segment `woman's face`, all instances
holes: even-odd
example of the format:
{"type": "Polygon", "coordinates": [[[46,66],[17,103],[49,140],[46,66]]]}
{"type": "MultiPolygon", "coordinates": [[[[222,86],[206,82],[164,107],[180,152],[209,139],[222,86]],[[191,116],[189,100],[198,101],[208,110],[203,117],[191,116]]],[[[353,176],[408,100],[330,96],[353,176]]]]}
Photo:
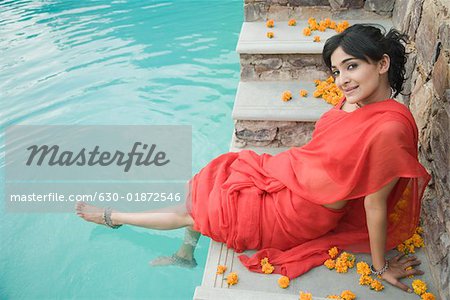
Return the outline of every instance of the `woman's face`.
{"type": "Polygon", "coordinates": [[[335,82],[339,89],[343,91],[347,102],[354,104],[357,102],[363,105],[384,100],[389,97],[390,91],[389,85],[387,79],[387,71],[389,67],[389,58],[387,55],[379,62],[373,63],[369,63],[361,59],[356,58],[344,52],[342,48],[338,47],[331,56],[332,73],[335,78],[335,82]]]}

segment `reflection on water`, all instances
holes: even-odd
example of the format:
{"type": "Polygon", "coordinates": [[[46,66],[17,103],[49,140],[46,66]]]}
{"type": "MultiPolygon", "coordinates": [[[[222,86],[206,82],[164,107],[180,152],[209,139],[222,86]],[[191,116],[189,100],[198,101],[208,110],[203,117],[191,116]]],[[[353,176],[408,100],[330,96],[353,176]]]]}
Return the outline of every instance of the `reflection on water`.
{"type": "MultiPolygon", "coordinates": [[[[4,182],[4,151],[5,129],[12,124],[66,125],[81,124],[191,124],[193,128],[193,173],[197,171],[214,157],[227,150],[232,131],[231,110],[239,77],[239,63],[235,48],[242,20],[242,0],[218,1],[101,1],[0,1],[0,180],[4,182]]],[[[94,298],[109,295],[132,298],[154,297],[191,298],[195,286],[200,284],[208,242],[207,238],[201,241],[197,258],[201,267],[189,271],[176,268],[151,269],[147,265],[148,260],[163,254],[170,255],[180,243],[183,231],[157,232],[131,227],[115,231],[81,222],[75,215],[53,214],[6,214],[2,206],[0,210],[0,246],[2,254],[0,261],[0,298],[28,298],[32,297],[61,298],[94,298]]]]}

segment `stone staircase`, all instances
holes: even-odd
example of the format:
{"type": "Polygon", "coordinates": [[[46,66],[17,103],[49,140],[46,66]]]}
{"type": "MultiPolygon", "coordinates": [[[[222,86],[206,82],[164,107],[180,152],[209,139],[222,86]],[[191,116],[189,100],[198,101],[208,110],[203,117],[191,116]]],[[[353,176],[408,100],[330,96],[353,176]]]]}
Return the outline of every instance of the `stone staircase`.
{"type": "MultiPolygon", "coordinates": [[[[235,131],[231,140],[230,151],[238,151],[248,149],[261,153],[277,154],[294,146],[302,146],[310,140],[315,122],[333,106],[312,96],[315,89],[314,79],[324,80],[329,76],[322,62],[321,53],[325,40],[337,32],[328,29],[324,32],[314,31],[311,36],[304,36],[302,31],[307,25],[307,19],[312,16],[319,20],[328,17],[337,22],[347,20],[350,24],[363,23],[371,23],[382,24],[387,30],[393,26],[390,18],[357,9],[336,12],[329,7],[300,6],[273,8],[275,17],[267,16],[275,19],[275,27],[267,28],[263,17],[254,15],[254,7],[246,10],[246,20],[253,21],[243,23],[236,51],[240,54],[241,80],[238,87],[232,115],[235,122],[235,131]],[[288,102],[281,101],[281,93],[290,89],[294,98],[288,102]],[[296,18],[297,26],[287,26],[288,18],[296,18]],[[308,91],[308,97],[299,97],[300,88],[308,91]],[[319,35],[322,42],[313,42],[313,35],[319,35]],[[265,36],[268,31],[274,32],[274,38],[270,39],[265,36]]],[[[292,281],[288,289],[279,288],[277,282],[278,274],[265,275],[249,272],[241,264],[235,252],[224,244],[211,241],[203,278],[202,285],[196,288],[194,299],[298,299],[300,290],[313,293],[315,299],[323,299],[330,294],[340,294],[343,290],[350,289],[361,299],[421,299],[416,294],[409,295],[388,285],[382,293],[373,292],[365,286],[359,286],[355,268],[345,274],[338,274],[320,266],[292,281]],[[227,286],[225,276],[216,274],[216,269],[219,264],[226,265],[228,269],[225,275],[232,271],[239,273],[239,283],[231,287],[227,286]]],[[[422,261],[422,269],[427,273],[421,278],[431,285],[429,266],[424,250],[420,250],[417,254],[422,261]]],[[[370,255],[356,255],[357,260],[371,261],[370,255]]],[[[254,1],[246,0],[246,5],[252,5],[254,1]]],[[[434,288],[430,286],[429,291],[434,293],[434,288]]],[[[412,280],[403,282],[409,285],[412,280]]],[[[255,251],[246,251],[249,255],[255,251]]]]}

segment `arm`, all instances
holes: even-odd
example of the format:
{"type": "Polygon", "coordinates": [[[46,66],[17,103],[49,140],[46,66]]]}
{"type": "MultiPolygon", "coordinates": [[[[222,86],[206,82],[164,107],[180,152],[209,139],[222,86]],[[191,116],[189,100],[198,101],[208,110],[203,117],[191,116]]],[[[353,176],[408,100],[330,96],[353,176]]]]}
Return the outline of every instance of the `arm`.
{"type": "Polygon", "coordinates": [[[392,181],[376,192],[365,197],[364,201],[364,205],[366,213],[366,219],[368,228],[373,267],[377,270],[381,269],[385,264],[385,256],[384,258],[386,243],[387,219],[387,199],[391,191],[397,182],[399,178],[394,178],[392,181]]]}
{"type": "MultiPolygon", "coordinates": [[[[387,229],[387,200],[389,195],[399,178],[394,178],[393,180],[376,192],[365,197],[364,202],[368,230],[369,234],[372,263],[375,270],[380,270],[385,264],[385,253],[387,229]]],[[[406,267],[419,265],[420,261],[413,256],[402,259],[403,255],[399,255],[389,260],[389,267],[387,271],[381,275],[384,280],[397,287],[405,291],[411,292],[411,289],[400,281],[398,279],[411,275],[423,275],[422,271],[413,269],[405,272],[406,267]]]]}

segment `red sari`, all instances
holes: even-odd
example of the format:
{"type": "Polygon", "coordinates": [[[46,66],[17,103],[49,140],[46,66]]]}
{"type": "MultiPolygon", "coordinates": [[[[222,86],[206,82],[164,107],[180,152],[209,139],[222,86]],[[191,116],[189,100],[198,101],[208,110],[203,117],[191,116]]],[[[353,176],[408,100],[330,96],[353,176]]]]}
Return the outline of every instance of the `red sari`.
{"type": "Polygon", "coordinates": [[[236,153],[226,153],[214,159],[191,180],[191,194],[188,200],[188,208],[195,222],[194,229],[240,252],[250,249],[259,249],[257,253],[250,257],[241,254],[240,260],[250,271],[261,272],[260,259],[267,257],[275,267],[275,272],[294,278],[323,263],[328,257],[327,250],[335,245],[342,250],[370,253],[369,239],[363,202],[366,195],[376,192],[396,177],[400,178],[388,198],[388,229],[386,251],[393,248],[411,236],[418,225],[422,195],[431,177],[419,162],[417,154],[418,132],[414,119],[407,107],[392,99],[370,104],[350,113],[340,109],[344,100],[326,113],[318,120],[310,142],[302,147],[295,147],[273,156],[268,154],[259,155],[249,149],[236,153]],[[349,200],[344,208],[339,210],[326,208],[322,205],[342,200],[349,200]]]}

